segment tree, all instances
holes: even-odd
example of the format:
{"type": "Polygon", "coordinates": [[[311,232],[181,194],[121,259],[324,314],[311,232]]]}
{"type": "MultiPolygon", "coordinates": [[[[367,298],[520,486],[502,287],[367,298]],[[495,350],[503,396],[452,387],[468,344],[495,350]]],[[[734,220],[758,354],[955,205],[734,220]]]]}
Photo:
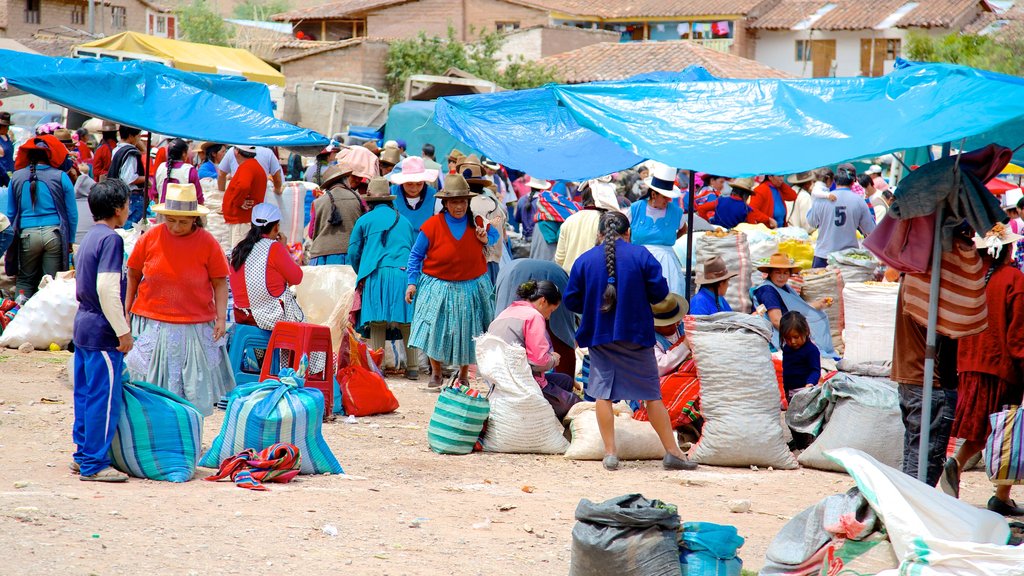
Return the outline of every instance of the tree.
{"type": "Polygon", "coordinates": [[[396,102],[401,99],[406,79],[411,75],[420,74],[441,75],[449,68],[454,67],[509,89],[530,88],[557,81],[554,71],[535,62],[525,61],[521,56],[514,60],[510,58],[503,62],[497,55],[503,43],[503,36],[496,32],[481,31],[475,43],[469,44],[457,40],[454,27],[449,26],[445,38],[427,36],[422,32],[415,38],[395,41],[390,44],[386,64],[386,81],[392,102],[396,102]]]}
{"type": "Polygon", "coordinates": [[[238,19],[264,21],[269,21],[273,15],[288,11],[291,6],[289,0],[244,0],[243,2],[235,6],[233,10],[233,16],[238,19]]]}
{"type": "Polygon", "coordinates": [[[913,60],[932,62],[945,62],[964,65],[1019,76],[1024,75],[1024,37],[1015,26],[1011,25],[995,35],[980,35],[953,33],[940,38],[917,32],[911,32],[908,38],[907,57],[913,60]]]}
{"type": "Polygon", "coordinates": [[[207,3],[202,0],[193,0],[190,4],[180,6],[175,12],[183,39],[192,42],[224,46],[230,46],[233,35],[233,31],[219,15],[208,7],[207,3]]]}

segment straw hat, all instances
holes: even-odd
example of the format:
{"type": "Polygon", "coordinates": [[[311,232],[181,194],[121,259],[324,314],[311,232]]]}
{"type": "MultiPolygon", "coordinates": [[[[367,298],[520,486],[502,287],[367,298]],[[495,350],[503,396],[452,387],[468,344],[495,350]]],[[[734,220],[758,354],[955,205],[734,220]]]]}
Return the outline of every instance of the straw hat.
{"type": "Polygon", "coordinates": [[[656,304],[651,305],[655,326],[670,326],[679,322],[685,315],[688,311],[688,303],[683,297],[677,294],[670,293],[664,300],[656,304]]]}
{"type": "Polygon", "coordinates": [[[674,199],[681,197],[682,193],[680,189],[675,185],[676,169],[661,162],[652,162],[651,171],[651,175],[644,181],[648,188],[664,196],[674,199]]]}
{"type": "Polygon", "coordinates": [[[696,285],[703,285],[715,283],[732,278],[738,275],[739,271],[730,271],[725,262],[720,256],[715,256],[705,260],[702,271],[698,272],[696,276],[696,285]]]}
{"type": "Polygon", "coordinates": [[[801,269],[792,258],[785,254],[777,251],[776,253],[772,254],[765,264],[761,264],[757,268],[760,272],[768,273],[772,270],[779,269],[784,269],[788,270],[792,273],[794,271],[799,272],[801,269]]]}
{"type": "Polygon", "coordinates": [[[107,120],[103,120],[100,127],[100,132],[115,132],[118,130],[118,126],[114,123],[107,120]]]}
{"type": "Polygon", "coordinates": [[[733,190],[737,190],[741,194],[752,194],[756,184],[752,178],[737,178],[728,182],[730,186],[733,190]]]}
{"type": "Polygon", "coordinates": [[[387,176],[387,179],[394,184],[402,184],[410,182],[420,182],[429,183],[436,182],[440,171],[436,169],[426,169],[424,159],[418,156],[408,156],[401,164],[401,171],[396,173],[394,171],[387,176]]]}
{"type": "Polygon", "coordinates": [[[470,199],[478,195],[471,191],[468,183],[463,176],[456,174],[449,174],[445,176],[443,190],[439,191],[434,197],[438,199],[470,199]]]}
{"type": "Polygon", "coordinates": [[[387,202],[394,200],[396,196],[390,194],[390,186],[385,177],[375,177],[369,182],[366,194],[362,197],[366,203],[387,202]]]}
{"type": "Polygon", "coordinates": [[[787,179],[787,182],[790,184],[797,185],[806,183],[811,182],[815,180],[814,171],[806,171],[790,175],[787,179]]]}
{"type": "Polygon", "coordinates": [[[177,183],[167,182],[166,188],[165,202],[154,206],[153,211],[160,214],[172,216],[206,216],[210,211],[206,207],[198,204],[196,188],[192,183],[177,183]]]}
{"type": "Polygon", "coordinates": [[[487,169],[496,171],[501,168],[500,164],[488,158],[481,158],[481,164],[487,169]]]}
{"type": "Polygon", "coordinates": [[[401,153],[397,148],[385,147],[380,154],[380,162],[394,166],[398,164],[402,160],[401,153]]]}
{"type": "Polygon", "coordinates": [[[206,154],[209,148],[216,145],[220,143],[209,141],[204,141],[199,146],[199,150],[206,154]]]}
{"type": "Polygon", "coordinates": [[[985,251],[994,258],[998,258],[1002,249],[1002,246],[1015,243],[1024,237],[1011,232],[1004,224],[998,223],[983,237],[976,235],[974,238],[975,247],[980,251],[985,251]]]}
{"type": "Polygon", "coordinates": [[[479,159],[476,155],[472,154],[457,162],[456,172],[464,177],[468,183],[493,188],[495,187],[494,183],[486,177],[483,166],[479,159]]]}
{"type": "Polygon", "coordinates": [[[552,186],[550,182],[543,180],[530,176],[526,186],[538,190],[549,190],[552,186]]]}
{"type": "Polygon", "coordinates": [[[464,153],[457,149],[453,148],[449,153],[447,157],[448,161],[450,162],[454,159],[456,163],[460,160],[465,157],[464,153]]]}

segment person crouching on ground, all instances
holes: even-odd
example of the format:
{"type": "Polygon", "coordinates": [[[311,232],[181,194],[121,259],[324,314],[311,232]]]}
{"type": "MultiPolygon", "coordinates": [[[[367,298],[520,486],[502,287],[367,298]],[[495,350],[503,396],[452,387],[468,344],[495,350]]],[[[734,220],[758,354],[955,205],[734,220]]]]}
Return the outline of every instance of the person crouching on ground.
{"type": "Polygon", "coordinates": [[[508,344],[522,346],[525,350],[530,367],[537,382],[559,421],[565,417],[571,407],[581,400],[574,392],[572,376],[550,371],[560,363],[560,356],[553,349],[551,341],[547,333],[546,322],[561,303],[562,295],[553,282],[546,280],[530,280],[518,286],[517,295],[520,299],[514,302],[500,314],[489,326],[488,333],[498,336],[508,344]]]}
{"type": "Polygon", "coordinates": [[[652,312],[654,316],[655,343],[654,350],[660,378],[675,372],[690,355],[690,351],[685,342],[681,321],[688,311],[688,304],[682,296],[675,294],[670,294],[665,300],[652,306],[652,312]]]}
{"type": "Polygon", "coordinates": [[[799,391],[817,385],[821,377],[821,365],[820,352],[816,345],[810,340],[810,327],[805,317],[797,311],[790,311],[781,316],[779,331],[782,339],[783,369],[783,383],[788,401],[799,391]]]}
{"type": "Polygon", "coordinates": [[[87,201],[96,223],[85,236],[76,253],[76,294],[79,305],[74,324],[74,413],[73,438],[76,448],[70,468],[84,481],[121,482],[128,480],[126,475],[110,467],[109,451],[123,406],[122,389],[123,355],[133,348],[132,334],[124,313],[125,280],[123,274],[124,240],[114,231],[124,226],[128,216],[129,187],[117,179],[109,179],[93,187],[87,201]]]}
{"type": "Polygon", "coordinates": [[[602,215],[599,226],[601,244],[583,254],[572,267],[564,300],[571,311],[581,314],[581,323],[576,335],[578,346],[589,348],[592,363],[587,393],[596,399],[596,416],[605,448],[604,467],[608,470],[618,469],[619,461],[616,453],[613,402],[620,400],[641,400],[645,402],[651,424],[657,432],[666,452],[662,465],[669,470],[693,470],[697,465],[688,460],[676,442],[667,410],[662,402],[658,367],[654,352],[654,320],[651,305],[663,301],[669,294],[668,284],[662,274],[661,265],[647,249],[630,243],[629,220],[620,212],[608,212],[602,215]]]}

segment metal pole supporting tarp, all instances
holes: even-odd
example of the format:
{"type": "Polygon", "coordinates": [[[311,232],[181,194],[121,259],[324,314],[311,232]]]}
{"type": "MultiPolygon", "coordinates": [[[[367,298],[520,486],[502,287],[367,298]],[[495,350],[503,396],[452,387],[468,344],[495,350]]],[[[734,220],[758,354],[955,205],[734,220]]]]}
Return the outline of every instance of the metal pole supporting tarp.
{"type": "Polygon", "coordinates": [[[684,296],[688,303],[692,294],[692,261],[694,216],[695,210],[695,170],[689,170],[688,200],[687,242],[685,270],[685,292],[684,296]]]}
{"type": "MultiPolygon", "coordinates": [[[[943,211],[940,205],[936,212],[935,229],[932,250],[928,316],[924,370],[918,461],[918,480],[926,483],[930,451],[930,424],[932,420],[932,401],[936,359],[937,320],[941,271],[943,211]]],[[[949,157],[951,150],[951,144],[946,142],[943,146],[943,157],[949,157]]]]}

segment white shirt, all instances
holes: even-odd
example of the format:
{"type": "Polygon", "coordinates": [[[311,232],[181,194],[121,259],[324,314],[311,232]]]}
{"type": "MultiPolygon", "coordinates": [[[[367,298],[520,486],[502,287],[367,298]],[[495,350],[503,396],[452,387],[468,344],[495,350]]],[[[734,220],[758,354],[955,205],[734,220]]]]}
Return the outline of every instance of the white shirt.
{"type": "MultiPolygon", "coordinates": [[[[281,164],[275,153],[271,149],[264,147],[256,147],[256,159],[264,169],[269,177],[279,172],[283,173],[281,164]]],[[[238,167],[238,163],[234,151],[234,147],[231,147],[218,166],[219,170],[233,176],[238,167]]]]}

